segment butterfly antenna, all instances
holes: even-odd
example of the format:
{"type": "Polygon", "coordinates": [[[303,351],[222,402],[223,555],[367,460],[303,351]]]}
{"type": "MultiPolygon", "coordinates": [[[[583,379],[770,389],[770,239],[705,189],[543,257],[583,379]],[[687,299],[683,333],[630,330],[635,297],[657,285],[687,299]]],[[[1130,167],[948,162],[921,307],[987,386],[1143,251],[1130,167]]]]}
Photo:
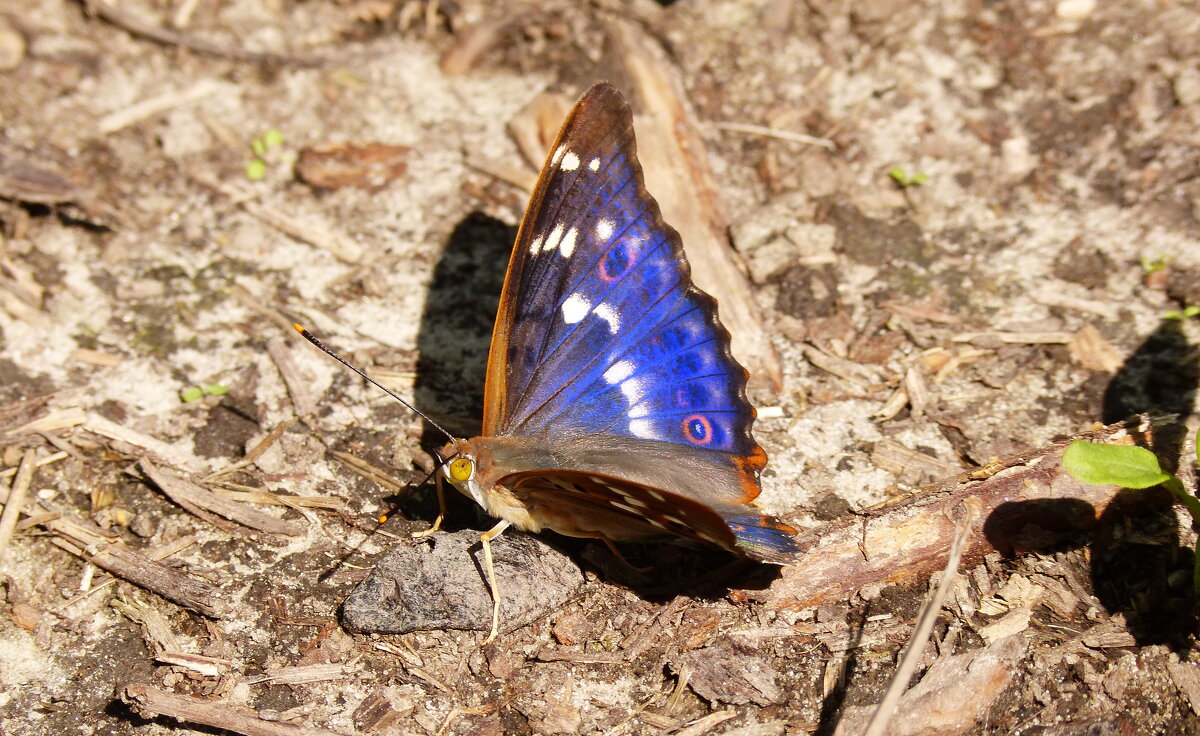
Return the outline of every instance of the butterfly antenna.
{"type": "Polygon", "coordinates": [[[397,394],[327,347],[303,326],[297,323],[293,323],[293,327],[299,334],[316,347],[381,390],[419,416],[447,437],[452,443],[456,438],[426,414],[422,412],[397,394]]]}

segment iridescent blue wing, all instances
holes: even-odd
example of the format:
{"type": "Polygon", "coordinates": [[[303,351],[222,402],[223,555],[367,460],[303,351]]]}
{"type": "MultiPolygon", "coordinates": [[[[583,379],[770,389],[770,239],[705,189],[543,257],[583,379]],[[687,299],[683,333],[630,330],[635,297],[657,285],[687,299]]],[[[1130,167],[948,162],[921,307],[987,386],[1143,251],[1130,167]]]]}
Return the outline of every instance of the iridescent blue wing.
{"type": "Polygon", "coordinates": [[[544,167],[519,231],[507,275],[490,353],[485,400],[484,435],[552,439],[556,435],[616,435],[644,441],[685,446],[725,469],[722,481],[689,490],[691,496],[709,505],[746,503],[759,494],[758,475],[767,458],[750,433],[755,413],[745,397],[746,370],[731,357],[729,335],[716,319],[716,302],[693,285],[678,233],[663,221],[657,204],[646,190],[636,152],[630,109],[615,88],[602,82],[587,91],[568,117],[544,167]]]}

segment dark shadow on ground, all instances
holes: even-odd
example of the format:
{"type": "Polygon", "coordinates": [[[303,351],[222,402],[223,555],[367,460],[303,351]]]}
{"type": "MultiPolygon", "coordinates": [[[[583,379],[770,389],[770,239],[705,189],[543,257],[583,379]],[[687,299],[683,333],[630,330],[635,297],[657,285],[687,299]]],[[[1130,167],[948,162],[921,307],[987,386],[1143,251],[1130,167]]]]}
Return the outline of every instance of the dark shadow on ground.
{"type": "MultiPolygon", "coordinates": [[[[1184,648],[1195,630],[1195,599],[1191,592],[1190,575],[1194,551],[1179,545],[1178,521],[1170,494],[1161,488],[1121,491],[1101,516],[1093,544],[1092,579],[1095,594],[1110,613],[1122,612],[1139,645],[1158,644],[1184,648]]],[[[1103,420],[1111,423],[1139,413],[1176,415],[1183,420],[1192,413],[1200,378],[1200,356],[1184,335],[1180,321],[1164,320],[1127,360],[1107,386],[1103,401],[1103,420]]],[[[1154,450],[1168,473],[1177,471],[1187,427],[1181,422],[1156,430],[1154,450]]]]}
{"type": "Polygon", "coordinates": [[[1117,422],[1139,413],[1189,415],[1193,409],[1197,388],[1200,384],[1200,361],[1183,332],[1181,322],[1177,320],[1162,320],[1158,327],[1125,362],[1106,387],[1102,408],[1102,421],[1107,424],[1117,422]]]}
{"type": "MultiPolygon", "coordinates": [[[[458,437],[473,437],[480,431],[487,357],[493,326],[516,228],[477,211],[467,216],[452,231],[433,273],[417,337],[418,356],[414,397],[415,406],[458,437]]],[[[474,503],[447,487],[446,500],[449,507],[445,527],[452,530],[467,527],[485,529],[491,525],[474,503]]],[[[437,516],[437,501],[430,482],[428,490],[393,500],[406,518],[431,521],[437,516]]],[[[421,439],[422,448],[431,453],[447,442],[443,434],[427,425],[421,439]]]]}
{"type": "Polygon", "coordinates": [[[1092,542],[1092,582],[1095,594],[1109,613],[1122,613],[1138,645],[1164,644],[1182,652],[1187,650],[1196,631],[1195,600],[1191,592],[1191,575],[1194,551],[1179,544],[1178,520],[1170,493],[1160,487],[1140,490],[1126,489],[1120,491],[1102,515],[1092,542]]]}

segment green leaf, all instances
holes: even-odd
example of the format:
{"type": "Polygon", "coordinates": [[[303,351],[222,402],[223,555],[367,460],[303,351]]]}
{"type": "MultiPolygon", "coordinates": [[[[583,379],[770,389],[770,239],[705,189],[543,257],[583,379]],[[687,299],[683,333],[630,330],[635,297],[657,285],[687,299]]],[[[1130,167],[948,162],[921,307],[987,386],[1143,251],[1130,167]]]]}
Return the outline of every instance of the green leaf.
{"type": "Polygon", "coordinates": [[[280,130],[272,128],[265,132],[262,138],[262,141],[266,147],[268,149],[282,145],[284,141],[284,135],[280,130]]]}
{"type": "Polygon", "coordinates": [[[1074,478],[1083,482],[1096,485],[1114,485],[1133,489],[1148,488],[1165,482],[1173,476],[1161,470],[1156,455],[1144,448],[1128,445],[1113,445],[1076,441],[1069,446],[1064,454],[1062,464],[1064,469],[1074,478]]]}
{"type": "Polygon", "coordinates": [[[1144,275],[1149,275],[1166,267],[1166,257],[1159,257],[1155,259],[1151,259],[1146,256],[1141,256],[1139,260],[1144,275]]]}
{"type": "Polygon", "coordinates": [[[190,403],[201,400],[204,395],[204,391],[198,386],[190,386],[181,393],[181,400],[185,403],[190,403]]]}
{"type": "Polygon", "coordinates": [[[888,170],[888,176],[894,180],[901,188],[923,184],[929,180],[929,176],[923,173],[911,174],[904,168],[898,166],[888,170]]]}
{"type": "Polygon", "coordinates": [[[245,168],[245,176],[251,181],[260,181],[265,177],[266,171],[266,164],[262,159],[256,158],[247,162],[245,168]]]}
{"type": "Polygon", "coordinates": [[[265,156],[268,147],[263,138],[256,138],[251,141],[251,149],[255,155],[255,156],[260,158],[265,156]]]}
{"type": "Polygon", "coordinates": [[[206,394],[212,396],[219,396],[227,394],[229,390],[229,387],[219,384],[202,384],[201,387],[206,394]]]}

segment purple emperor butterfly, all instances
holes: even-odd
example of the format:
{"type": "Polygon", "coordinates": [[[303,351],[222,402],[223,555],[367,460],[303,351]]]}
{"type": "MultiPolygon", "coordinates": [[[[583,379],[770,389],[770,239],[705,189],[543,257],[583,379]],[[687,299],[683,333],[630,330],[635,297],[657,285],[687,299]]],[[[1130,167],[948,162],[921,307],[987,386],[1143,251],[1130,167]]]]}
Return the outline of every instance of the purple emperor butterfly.
{"type": "Polygon", "coordinates": [[[799,553],[792,528],[752,507],[767,457],[750,432],[756,412],[745,397],[746,371],[730,353],[730,335],[717,320],[715,300],[693,286],[679,234],[662,219],[657,203],[646,190],[636,152],[631,110],[614,86],[599,82],[584,93],[566,120],[544,166],[519,229],[505,279],[488,360],[482,435],[469,439],[452,439],[440,452],[444,479],[502,521],[482,535],[485,569],[494,599],[491,640],[497,633],[500,601],[488,543],[510,525],[529,532],[549,529],[568,536],[598,539],[608,543],[675,536],[706,542],[763,562],[787,564],[799,553]]]}
{"type": "Polygon", "coordinates": [[[756,412],[745,398],[746,371],[731,355],[729,334],[716,319],[716,301],[693,286],[680,237],[662,218],[657,203],[646,190],[637,156],[630,108],[615,87],[601,82],[588,89],[569,114],[545,164],[521,224],[508,267],[489,353],[482,435],[449,443],[442,451],[444,478],[502,522],[484,536],[484,546],[507,526],[617,542],[673,535],[707,542],[764,562],[786,564],[798,553],[792,529],[749,505],[760,494],[759,474],[768,459],[750,432],[756,412]]]}

